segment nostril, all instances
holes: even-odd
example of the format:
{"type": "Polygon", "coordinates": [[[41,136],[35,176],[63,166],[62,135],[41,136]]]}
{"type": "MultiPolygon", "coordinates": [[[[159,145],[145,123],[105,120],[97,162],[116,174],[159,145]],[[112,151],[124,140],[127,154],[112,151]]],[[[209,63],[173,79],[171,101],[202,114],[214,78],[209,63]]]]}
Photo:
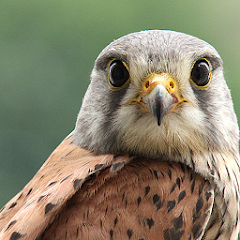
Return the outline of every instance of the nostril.
{"type": "Polygon", "coordinates": [[[169,84],[172,89],[174,89],[175,85],[173,81],[170,81],[170,84],[169,84]]]}
{"type": "Polygon", "coordinates": [[[145,88],[149,88],[149,81],[146,81],[145,84],[145,88]]]}

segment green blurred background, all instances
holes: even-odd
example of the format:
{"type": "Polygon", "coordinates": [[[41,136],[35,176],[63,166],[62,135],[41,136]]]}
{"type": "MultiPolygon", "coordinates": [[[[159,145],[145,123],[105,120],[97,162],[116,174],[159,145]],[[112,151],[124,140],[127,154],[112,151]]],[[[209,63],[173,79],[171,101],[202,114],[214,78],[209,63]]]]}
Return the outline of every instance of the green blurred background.
{"type": "Polygon", "coordinates": [[[224,61],[225,75],[233,97],[236,112],[240,118],[239,92],[240,86],[240,55],[240,13],[240,1],[223,1],[219,0],[205,1],[129,1],[106,1],[67,1],[41,0],[30,1],[22,0],[20,1],[1,1],[0,16],[0,70],[1,74],[0,83],[0,208],[22,188],[33,176],[52,151],[74,127],[77,114],[79,110],[83,96],[89,82],[89,76],[95,59],[101,50],[114,39],[129,33],[147,29],[169,29],[187,33],[198,37],[210,43],[218,50],[224,61]]]}

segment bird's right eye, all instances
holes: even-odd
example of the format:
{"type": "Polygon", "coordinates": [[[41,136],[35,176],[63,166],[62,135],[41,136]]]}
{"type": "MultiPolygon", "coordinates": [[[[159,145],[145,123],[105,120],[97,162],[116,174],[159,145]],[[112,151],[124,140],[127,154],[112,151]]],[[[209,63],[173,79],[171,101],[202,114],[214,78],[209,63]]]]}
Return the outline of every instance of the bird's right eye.
{"type": "Polygon", "coordinates": [[[115,88],[120,88],[124,87],[127,83],[129,79],[129,73],[126,64],[119,60],[114,60],[110,63],[109,70],[109,81],[111,86],[115,88]]]}

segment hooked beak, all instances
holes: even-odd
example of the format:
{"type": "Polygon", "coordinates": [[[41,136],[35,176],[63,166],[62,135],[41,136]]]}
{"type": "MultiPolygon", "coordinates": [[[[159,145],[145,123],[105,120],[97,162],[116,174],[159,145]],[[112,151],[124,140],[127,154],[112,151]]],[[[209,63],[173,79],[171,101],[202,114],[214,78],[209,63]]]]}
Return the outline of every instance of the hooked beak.
{"type": "Polygon", "coordinates": [[[167,113],[173,109],[175,105],[184,99],[179,95],[179,91],[176,83],[171,75],[165,73],[157,74],[155,73],[148,76],[145,81],[143,86],[143,90],[140,96],[132,100],[142,104],[146,106],[157,120],[157,124],[160,126],[163,118],[167,113]]]}

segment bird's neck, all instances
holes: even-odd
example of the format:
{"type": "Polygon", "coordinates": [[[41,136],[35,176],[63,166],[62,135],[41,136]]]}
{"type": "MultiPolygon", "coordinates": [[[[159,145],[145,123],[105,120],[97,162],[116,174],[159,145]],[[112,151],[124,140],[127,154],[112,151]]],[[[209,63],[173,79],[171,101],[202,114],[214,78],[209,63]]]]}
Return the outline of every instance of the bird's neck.
{"type": "Polygon", "coordinates": [[[209,152],[195,155],[197,154],[193,154],[188,158],[184,160],[186,160],[185,164],[189,165],[193,170],[203,176],[207,180],[214,186],[214,192],[215,196],[213,213],[215,211],[215,216],[219,219],[221,219],[220,225],[222,224],[223,226],[218,226],[220,230],[220,228],[224,229],[226,238],[223,239],[232,239],[234,234],[237,234],[238,228],[237,224],[239,216],[239,206],[240,202],[239,197],[240,176],[239,165],[239,155],[229,152],[224,153],[216,152],[209,152]],[[231,236],[227,235],[229,231],[234,232],[231,236]]]}

